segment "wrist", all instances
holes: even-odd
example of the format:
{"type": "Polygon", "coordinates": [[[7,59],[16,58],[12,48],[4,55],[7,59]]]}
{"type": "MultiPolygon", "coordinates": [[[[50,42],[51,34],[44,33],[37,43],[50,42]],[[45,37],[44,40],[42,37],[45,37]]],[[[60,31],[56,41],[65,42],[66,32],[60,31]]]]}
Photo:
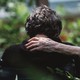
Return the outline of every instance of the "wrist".
{"type": "Polygon", "coordinates": [[[55,41],[53,41],[52,44],[52,51],[58,52],[59,48],[59,44],[61,44],[55,41]]]}

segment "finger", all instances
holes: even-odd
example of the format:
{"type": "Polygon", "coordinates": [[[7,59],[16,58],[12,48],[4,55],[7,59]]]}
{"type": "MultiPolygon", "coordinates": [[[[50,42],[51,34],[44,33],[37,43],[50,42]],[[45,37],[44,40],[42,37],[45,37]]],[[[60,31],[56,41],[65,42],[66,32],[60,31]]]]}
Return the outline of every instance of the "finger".
{"type": "Polygon", "coordinates": [[[30,45],[25,48],[30,49],[31,49],[38,46],[38,44],[33,44],[31,45],[30,45]]]}
{"type": "Polygon", "coordinates": [[[33,41],[39,40],[39,38],[37,37],[32,37],[32,38],[28,40],[28,42],[33,41]]]}
{"type": "Polygon", "coordinates": [[[31,41],[26,44],[25,45],[26,47],[32,45],[32,44],[36,44],[38,42],[36,41],[31,41]]]}

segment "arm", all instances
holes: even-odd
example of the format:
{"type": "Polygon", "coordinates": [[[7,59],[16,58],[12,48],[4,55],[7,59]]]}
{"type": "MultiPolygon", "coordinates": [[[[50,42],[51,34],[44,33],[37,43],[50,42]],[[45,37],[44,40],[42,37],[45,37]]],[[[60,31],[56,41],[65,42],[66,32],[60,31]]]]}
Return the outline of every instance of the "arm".
{"type": "Polygon", "coordinates": [[[53,51],[66,54],[69,55],[76,55],[80,56],[80,47],[76,46],[72,46],[59,43],[54,41],[49,38],[39,37],[40,38],[36,37],[34,37],[30,39],[28,44],[25,45],[25,47],[31,51],[38,50],[40,50],[48,52],[53,52],[53,51]]]}
{"type": "Polygon", "coordinates": [[[55,51],[61,53],[63,53],[69,55],[76,55],[80,56],[80,47],[76,46],[67,45],[63,44],[53,41],[52,46],[53,44],[53,48],[55,48],[55,51]],[[54,47],[54,42],[56,45],[54,47]]]}
{"type": "Polygon", "coordinates": [[[2,58],[0,70],[1,70],[0,73],[0,79],[3,80],[15,80],[16,76],[16,75],[12,69],[12,68],[9,67],[8,62],[10,60],[9,55],[11,53],[10,48],[7,48],[4,52],[2,58]]]}

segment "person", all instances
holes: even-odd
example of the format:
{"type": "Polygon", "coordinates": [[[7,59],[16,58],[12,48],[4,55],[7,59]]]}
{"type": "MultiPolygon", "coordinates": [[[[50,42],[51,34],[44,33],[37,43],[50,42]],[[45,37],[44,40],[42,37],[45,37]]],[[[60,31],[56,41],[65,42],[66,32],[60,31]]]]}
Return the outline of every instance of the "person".
{"type": "Polygon", "coordinates": [[[30,49],[30,51],[35,51],[35,50],[49,52],[55,52],[53,51],[61,53],[68,55],[75,55],[80,56],[80,47],[79,46],[75,46],[63,44],[55,41],[49,38],[41,37],[37,38],[39,37],[34,37],[29,40],[27,41],[30,43],[25,44],[25,47],[28,49],[30,49]],[[34,42],[34,43],[33,44],[33,42],[34,42]]]}
{"type": "Polygon", "coordinates": [[[26,38],[22,43],[14,45],[13,45],[7,48],[4,52],[2,58],[2,67],[3,71],[7,73],[8,76],[4,79],[0,74],[0,79],[5,80],[15,80],[16,75],[18,76],[18,80],[57,80],[66,80],[73,79],[75,75],[76,76],[79,76],[80,72],[79,68],[79,64],[77,63],[77,59],[79,63],[79,59],[78,57],[74,55],[75,56],[60,54],[56,52],[47,52],[35,50],[36,51],[30,51],[31,49],[31,44],[35,43],[36,40],[31,42],[28,41],[34,37],[41,38],[49,38],[58,42],[69,45],[73,45],[71,44],[66,42],[64,43],[60,40],[59,36],[62,28],[62,24],[61,20],[55,11],[44,5],[43,5],[39,7],[38,7],[28,18],[26,22],[25,27],[27,32],[30,37],[30,38],[26,40],[26,38]],[[28,47],[26,50],[26,43],[28,43],[28,47]],[[73,76],[69,75],[72,74],[73,76]],[[9,75],[10,73],[10,77],[9,75]]]}

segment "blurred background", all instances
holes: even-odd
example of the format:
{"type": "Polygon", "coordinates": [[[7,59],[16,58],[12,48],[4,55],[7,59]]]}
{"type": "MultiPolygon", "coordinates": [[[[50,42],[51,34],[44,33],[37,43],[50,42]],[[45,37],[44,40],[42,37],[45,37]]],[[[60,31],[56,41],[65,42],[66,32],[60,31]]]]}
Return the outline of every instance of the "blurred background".
{"type": "Polygon", "coordinates": [[[80,45],[80,0],[0,0],[0,53],[6,49],[4,48],[6,48],[11,45],[13,44],[17,44],[24,40],[27,36],[28,37],[26,34],[25,27],[25,23],[26,19],[34,8],[37,6],[41,6],[39,5],[44,4],[48,6],[52,9],[56,10],[56,11],[60,16],[62,18],[62,22],[63,26],[62,32],[60,36],[63,41],[67,41],[72,43],[76,45],[80,45]]]}

